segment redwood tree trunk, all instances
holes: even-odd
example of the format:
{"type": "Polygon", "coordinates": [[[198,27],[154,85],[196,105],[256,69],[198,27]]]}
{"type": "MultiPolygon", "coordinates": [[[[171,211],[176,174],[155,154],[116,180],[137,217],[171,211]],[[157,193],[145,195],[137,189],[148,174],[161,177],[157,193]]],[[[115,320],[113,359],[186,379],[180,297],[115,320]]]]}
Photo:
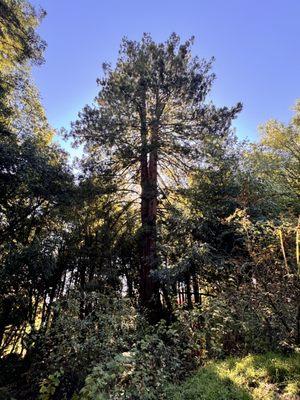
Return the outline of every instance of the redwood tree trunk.
{"type": "Polygon", "coordinates": [[[158,158],[157,141],[157,125],[152,127],[150,134],[150,147],[148,144],[148,131],[146,119],[146,107],[144,102],[141,112],[141,140],[142,144],[141,155],[141,215],[142,231],[140,281],[140,301],[141,307],[145,310],[150,321],[154,323],[160,319],[162,306],[161,305],[158,283],[151,277],[151,271],[156,270],[158,266],[157,257],[157,206],[158,202],[157,165],[158,158]]]}

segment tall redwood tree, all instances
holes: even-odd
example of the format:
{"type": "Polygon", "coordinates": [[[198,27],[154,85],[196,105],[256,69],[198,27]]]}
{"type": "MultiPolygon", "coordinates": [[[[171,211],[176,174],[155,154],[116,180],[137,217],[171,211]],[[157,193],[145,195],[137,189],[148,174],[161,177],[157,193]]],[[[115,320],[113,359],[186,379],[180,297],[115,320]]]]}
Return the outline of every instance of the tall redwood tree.
{"type": "Polygon", "coordinates": [[[241,107],[240,103],[232,108],[218,108],[204,101],[211,87],[214,76],[210,71],[211,62],[191,56],[192,39],[181,44],[178,36],[173,33],[165,43],[156,44],[149,35],[145,34],[140,42],[123,40],[115,67],[104,64],[104,77],[98,80],[100,90],[93,107],[86,106],[73,126],[72,133],[78,142],[84,143],[94,166],[114,179],[130,204],[135,205],[128,193],[137,192],[140,198],[141,241],[139,298],[142,308],[147,311],[152,321],[159,319],[161,309],[159,285],[153,278],[151,272],[159,268],[159,262],[157,248],[157,230],[159,199],[162,192],[162,185],[182,176],[201,161],[203,142],[224,137],[229,133],[232,120],[241,107]]]}

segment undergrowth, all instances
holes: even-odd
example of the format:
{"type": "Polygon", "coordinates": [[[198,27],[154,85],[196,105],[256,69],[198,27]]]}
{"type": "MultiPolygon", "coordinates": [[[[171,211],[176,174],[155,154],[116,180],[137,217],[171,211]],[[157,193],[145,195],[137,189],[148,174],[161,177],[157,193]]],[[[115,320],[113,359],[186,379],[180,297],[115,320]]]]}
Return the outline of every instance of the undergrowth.
{"type": "Polygon", "coordinates": [[[263,355],[252,355],[242,358],[228,358],[223,361],[211,361],[203,368],[179,386],[174,386],[169,389],[168,398],[172,400],[248,400],[252,399],[263,400],[273,400],[277,399],[292,400],[296,400],[300,399],[300,353],[286,356],[273,353],[267,353],[263,355]]]}

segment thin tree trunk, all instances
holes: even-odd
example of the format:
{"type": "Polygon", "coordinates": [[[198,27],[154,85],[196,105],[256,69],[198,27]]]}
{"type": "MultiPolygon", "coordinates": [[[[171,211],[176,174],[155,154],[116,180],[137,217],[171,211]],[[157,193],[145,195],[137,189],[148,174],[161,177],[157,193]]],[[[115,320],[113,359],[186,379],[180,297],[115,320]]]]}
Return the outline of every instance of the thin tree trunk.
{"type": "Polygon", "coordinates": [[[162,291],[166,306],[168,313],[169,318],[172,319],[173,317],[173,309],[171,300],[168,292],[165,286],[166,285],[162,285],[162,291]]]}
{"type": "Polygon", "coordinates": [[[281,228],[279,231],[279,236],[281,248],[284,260],[285,268],[287,273],[289,273],[289,268],[286,255],[285,250],[283,238],[283,234],[281,228]]]}
{"type": "Polygon", "coordinates": [[[127,296],[132,299],[134,297],[133,286],[133,280],[129,273],[128,272],[126,273],[125,274],[127,286],[127,296]]]}
{"type": "Polygon", "coordinates": [[[188,273],[186,276],[185,282],[186,286],[187,308],[189,309],[192,309],[193,307],[192,301],[192,297],[190,283],[190,277],[188,273]]]}
{"type": "Polygon", "coordinates": [[[179,305],[181,304],[181,300],[180,285],[178,281],[176,285],[177,285],[176,293],[177,299],[177,304],[179,305]]]}
{"type": "Polygon", "coordinates": [[[193,286],[194,298],[195,304],[199,304],[200,302],[200,297],[198,279],[196,275],[194,274],[192,278],[193,282],[193,286]]]}

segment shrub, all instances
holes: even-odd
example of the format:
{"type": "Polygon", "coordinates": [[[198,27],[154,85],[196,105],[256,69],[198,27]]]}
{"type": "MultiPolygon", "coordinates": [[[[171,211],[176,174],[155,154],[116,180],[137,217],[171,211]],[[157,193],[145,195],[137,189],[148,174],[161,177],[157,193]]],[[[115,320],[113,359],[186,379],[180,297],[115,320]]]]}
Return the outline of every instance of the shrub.
{"type": "Polygon", "coordinates": [[[34,347],[34,359],[30,369],[27,374],[27,385],[37,391],[42,386],[44,391],[52,389],[51,378],[59,371],[64,370],[63,374],[59,376],[59,381],[55,387],[55,391],[49,398],[59,399],[63,398],[70,399],[75,391],[79,391],[83,385],[86,377],[99,362],[108,363],[118,354],[128,350],[135,341],[136,333],[136,315],[129,301],[121,298],[104,296],[98,293],[90,293],[85,298],[85,315],[80,315],[81,303],[80,293],[72,293],[67,301],[56,304],[57,318],[54,313],[51,329],[47,333],[37,335],[34,347]]]}
{"type": "Polygon", "coordinates": [[[167,399],[166,388],[170,383],[178,382],[182,379],[193,369],[194,369],[199,361],[199,351],[200,347],[197,341],[198,337],[189,331],[189,326],[185,324],[185,314],[180,314],[177,322],[169,326],[163,321],[154,327],[148,327],[148,332],[135,343],[130,352],[124,353],[116,356],[112,362],[97,365],[86,379],[84,388],[82,389],[81,394],[83,400],[116,400],[120,399],[129,400],[144,400],[167,399]]]}

